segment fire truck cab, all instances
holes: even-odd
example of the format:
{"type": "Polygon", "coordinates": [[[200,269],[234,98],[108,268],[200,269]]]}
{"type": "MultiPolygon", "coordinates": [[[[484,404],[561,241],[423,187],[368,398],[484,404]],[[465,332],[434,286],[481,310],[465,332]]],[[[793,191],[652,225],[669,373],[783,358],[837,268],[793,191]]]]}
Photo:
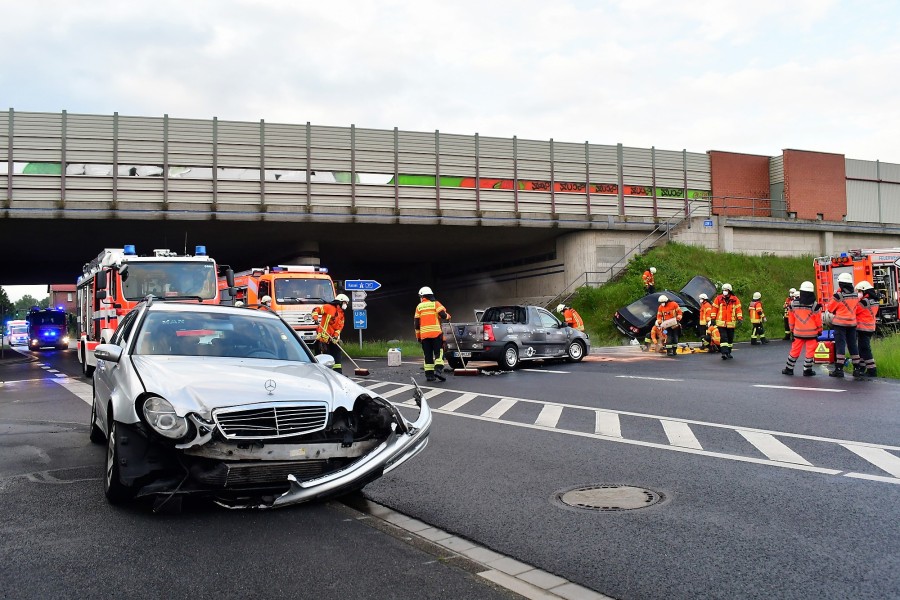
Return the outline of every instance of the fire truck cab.
{"type": "Polygon", "coordinates": [[[228,294],[229,283],[223,278],[219,278],[219,288],[221,301],[231,303],[239,301],[249,305],[258,305],[264,296],[269,296],[271,300],[270,307],[298,332],[306,343],[311,343],[315,341],[317,321],[313,313],[315,309],[334,300],[335,288],[327,268],[307,265],[280,265],[272,267],[261,267],[235,273],[234,278],[235,295],[228,294]]]}
{"type": "MultiPolygon", "coordinates": [[[[167,249],[155,249],[152,256],[138,256],[134,245],[126,245],[122,248],[106,248],[92,261],[84,265],[82,274],[77,281],[77,297],[78,356],[84,376],[91,376],[96,365],[94,350],[97,345],[110,341],[121,319],[143,299],[149,295],[168,300],[219,304],[217,285],[218,268],[214,260],[206,254],[206,246],[196,246],[194,255],[179,255],[167,249]]],[[[225,279],[231,280],[231,274],[228,268],[225,279]]]]}
{"type": "Polygon", "coordinates": [[[815,258],[814,263],[817,293],[820,302],[824,302],[831,298],[838,286],[837,279],[839,275],[846,272],[852,274],[854,283],[869,281],[881,296],[880,306],[876,319],[879,328],[896,330],[900,325],[900,316],[898,316],[898,299],[900,299],[900,268],[897,263],[900,258],[900,247],[887,249],[855,249],[835,255],[815,258]]]}

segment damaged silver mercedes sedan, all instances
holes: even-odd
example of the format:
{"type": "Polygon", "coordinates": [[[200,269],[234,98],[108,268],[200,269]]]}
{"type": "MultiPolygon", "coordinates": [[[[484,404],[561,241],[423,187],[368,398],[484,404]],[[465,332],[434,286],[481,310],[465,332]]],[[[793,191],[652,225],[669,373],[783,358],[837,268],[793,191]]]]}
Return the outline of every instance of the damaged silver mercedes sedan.
{"type": "Polygon", "coordinates": [[[314,356],[287,323],[267,310],[157,301],[149,298],[125,316],[109,343],[96,347],[90,441],[107,444],[105,495],[112,504],[143,497],[155,498],[155,509],[176,505],[186,496],[207,496],[228,507],[277,507],[341,495],[359,489],[421,452],[427,443],[433,415],[417,387],[418,418],[411,422],[389,401],[329,368],[334,359],[326,355],[314,356]]]}

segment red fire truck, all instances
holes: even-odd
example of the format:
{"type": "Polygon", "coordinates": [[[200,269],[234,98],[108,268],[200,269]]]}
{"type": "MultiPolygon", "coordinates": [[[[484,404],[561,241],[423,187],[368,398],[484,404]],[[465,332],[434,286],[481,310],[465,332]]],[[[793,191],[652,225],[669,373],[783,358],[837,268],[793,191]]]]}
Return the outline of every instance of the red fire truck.
{"type": "MultiPolygon", "coordinates": [[[[155,249],[152,256],[138,256],[133,245],[125,245],[124,248],[106,248],[92,261],[84,265],[82,274],[77,281],[78,356],[84,376],[91,376],[96,365],[94,350],[98,344],[109,342],[122,317],[149,295],[167,300],[199,302],[209,304],[219,304],[217,285],[218,268],[214,260],[206,254],[206,246],[196,246],[195,254],[180,256],[167,249],[155,249]]],[[[231,269],[225,268],[225,280],[232,281],[231,269]]]]}
{"type": "Polygon", "coordinates": [[[823,303],[831,298],[837,288],[837,279],[840,274],[847,272],[852,274],[854,282],[869,281],[881,296],[880,308],[877,315],[877,324],[880,329],[897,330],[900,325],[900,316],[898,316],[898,298],[900,298],[900,265],[900,247],[887,249],[855,249],[835,255],[814,258],[815,280],[819,301],[823,303]]]}
{"type": "Polygon", "coordinates": [[[226,292],[230,286],[224,277],[220,277],[218,283],[223,303],[240,301],[251,305],[258,304],[264,296],[269,296],[271,300],[270,307],[298,332],[306,343],[312,343],[316,336],[316,321],[312,312],[326,303],[333,302],[335,295],[334,284],[326,268],[318,266],[296,265],[279,265],[274,267],[261,267],[235,273],[233,285],[237,292],[231,297],[226,292]]]}

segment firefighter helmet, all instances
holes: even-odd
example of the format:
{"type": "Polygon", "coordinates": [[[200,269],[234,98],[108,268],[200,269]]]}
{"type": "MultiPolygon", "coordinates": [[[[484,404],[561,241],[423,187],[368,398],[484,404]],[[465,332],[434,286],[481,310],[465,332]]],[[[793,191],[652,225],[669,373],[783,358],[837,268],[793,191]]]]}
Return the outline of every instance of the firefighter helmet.
{"type": "Polygon", "coordinates": [[[789,295],[793,296],[797,291],[797,289],[795,288],[790,288],[789,291],[789,295]]]}
{"type": "Polygon", "coordinates": [[[560,304],[556,307],[556,310],[558,313],[562,313],[565,308],[565,306],[564,304],[560,304]]]}
{"type": "Polygon", "coordinates": [[[860,281],[860,282],[856,284],[855,289],[859,291],[865,291],[871,289],[873,289],[873,285],[867,281],[860,281]]]}
{"type": "Polygon", "coordinates": [[[838,282],[841,283],[848,283],[852,284],[853,283],[853,279],[852,275],[848,272],[843,272],[845,273],[841,273],[838,277],[838,282]]]}
{"type": "Polygon", "coordinates": [[[424,287],[420,288],[418,292],[419,296],[433,295],[433,292],[431,288],[427,286],[422,286],[424,287]]]}
{"type": "Polygon", "coordinates": [[[729,283],[724,283],[722,286],[722,290],[725,291],[733,291],[732,289],[732,285],[729,283]]]}
{"type": "Polygon", "coordinates": [[[349,303],[350,299],[344,294],[342,293],[335,296],[335,301],[339,302],[340,303],[349,303]]]}
{"type": "Polygon", "coordinates": [[[656,269],[655,267],[650,267],[649,271],[650,271],[651,274],[655,274],[657,270],[656,269]]]}
{"type": "Polygon", "coordinates": [[[658,299],[659,303],[665,303],[669,301],[669,299],[665,294],[661,294],[658,299]]]}
{"type": "Polygon", "coordinates": [[[761,299],[761,293],[759,292],[755,292],[752,297],[753,300],[757,300],[761,299]]]}
{"type": "Polygon", "coordinates": [[[703,293],[702,292],[699,296],[700,299],[703,300],[708,300],[709,298],[707,294],[703,293]]]}
{"type": "Polygon", "coordinates": [[[814,286],[812,282],[810,281],[805,281],[801,284],[800,289],[800,291],[807,292],[814,292],[814,286]]]}

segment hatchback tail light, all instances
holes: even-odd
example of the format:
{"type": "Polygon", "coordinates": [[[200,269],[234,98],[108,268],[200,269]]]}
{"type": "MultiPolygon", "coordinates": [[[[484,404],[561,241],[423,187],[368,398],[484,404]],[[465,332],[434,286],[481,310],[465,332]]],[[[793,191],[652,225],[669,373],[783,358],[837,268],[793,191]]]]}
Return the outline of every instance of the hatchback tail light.
{"type": "Polygon", "coordinates": [[[483,324],[483,341],[495,341],[495,337],[494,337],[492,325],[488,324],[483,324]]]}

